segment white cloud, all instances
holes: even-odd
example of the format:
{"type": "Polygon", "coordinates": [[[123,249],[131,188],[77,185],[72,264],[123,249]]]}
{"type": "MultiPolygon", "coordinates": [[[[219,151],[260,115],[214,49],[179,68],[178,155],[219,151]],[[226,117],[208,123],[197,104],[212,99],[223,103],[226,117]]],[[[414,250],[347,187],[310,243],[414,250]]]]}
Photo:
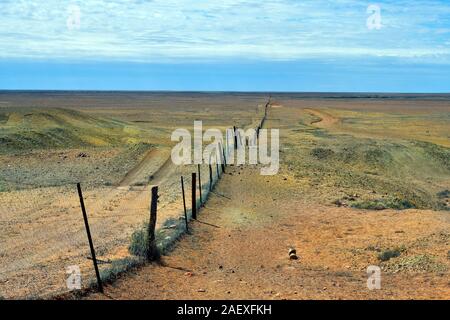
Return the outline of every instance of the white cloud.
{"type": "Polygon", "coordinates": [[[189,0],[89,0],[81,1],[59,0],[36,1],[18,0],[0,1],[0,58],[29,58],[82,60],[87,59],[111,59],[141,61],[171,61],[226,58],[283,60],[337,56],[384,56],[406,58],[441,59],[449,57],[450,4],[445,1],[380,1],[383,28],[379,30],[368,30],[366,26],[368,2],[348,0],[328,1],[321,0],[305,1],[272,0],[268,1],[231,0],[193,1],[189,0]],[[80,28],[66,28],[70,5],[78,5],[81,11],[80,28]]]}

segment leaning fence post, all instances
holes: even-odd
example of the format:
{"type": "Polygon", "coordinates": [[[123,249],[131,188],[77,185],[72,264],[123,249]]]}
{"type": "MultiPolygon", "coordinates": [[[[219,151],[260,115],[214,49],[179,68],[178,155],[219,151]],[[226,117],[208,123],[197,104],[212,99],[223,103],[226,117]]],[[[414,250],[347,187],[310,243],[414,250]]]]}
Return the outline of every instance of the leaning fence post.
{"type": "Polygon", "coordinates": [[[224,151],[223,147],[221,143],[219,143],[219,149],[220,149],[222,150],[218,150],[220,157],[222,160],[221,162],[222,172],[225,173],[225,167],[226,163],[224,151]]]}
{"type": "Polygon", "coordinates": [[[211,154],[209,157],[209,191],[212,191],[213,181],[213,177],[211,161],[211,154]]]}
{"type": "Polygon", "coordinates": [[[200,206],[204,205],[203,204],[202,197],[202,192],[201,175],[201,171],[200,164],[198,164],[198,180],[199,192],[200,202],[200,206]]]}
{"type": "Polygon", "coordinates": [[[155,236],[155,232],[157,216],[158,189],[158,185],[151,188],[151,198],[150,215],[150,219],[148,227],[148,243],[147,260],[151,261],[159,258],[159,254],[156,245],[155,236]]]}
{"type": "Polygon", "coordinates": [[[217,181],[220,179],[219,165],[220,164],[216,163],[216,167],[217,181]]]}
{"type": "Polygon", "coordinates": [[[196,197],[196,174],[194,171],[192,174],[192,211],[192,217],[193,219],[197,219],[197,214],[196,197]]]}
{"type": "Polygon", "coordinates": [[[87,235],[91,253],[92,258],[95,271],[97,280],[98,288],[99,292],[103,293],[103,288],[97,263],[95,252],[89,226],[88,220],[83,197],[80,183],[78,183],[77,186],[78,193],[80,201],[80,204],[84,220],[87,235]]]}
{"type": "Polygon", "coordinates": [[[188,221],[186,205],[185,196],[184,183],[183,176],[181,176],[181,180],[182,194],[183,201],[184,213],[185,218],[186,232],[188,232],[188,221]]]}

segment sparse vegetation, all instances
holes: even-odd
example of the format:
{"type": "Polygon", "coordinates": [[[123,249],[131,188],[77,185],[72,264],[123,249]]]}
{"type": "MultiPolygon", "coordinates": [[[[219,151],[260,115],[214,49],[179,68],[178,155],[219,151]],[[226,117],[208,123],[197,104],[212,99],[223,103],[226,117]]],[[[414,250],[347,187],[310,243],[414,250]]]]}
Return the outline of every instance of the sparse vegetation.
{"type": "Polygon", "coordinates": [[[149,244],[148,239],[148,224],[144,224],[142,227],[134,231],[131,237],[131,241],[129,246],[128,249],[130,253],[131,254],[135,256],[142,257],[147,257],[149,244]]]}
{"type": "MultiPolygon", "coordinates": [[[[297,130],[291,132],[286,140],[291,146],[288,151],[282,153],[284,163],[288,163],[288,170],[294,174],[298,181],[302,181],[303,192],[326,203],[336,203],[340,206],[351,206],[357,208],[374,210],[391,209],[430,208],[438,210],[447,209],[440,199],[447,193],[436,190],[436,184],[429,181],[445,183],[450,176],[448,164],[450,157],[449,149],[429,142],[413,141],[407,139],[407,132],[404,139],[383,139],[377,129],[373,129],[376,134],[372,135],[361,125],[364,136],[340,132],[340,127],[317,128],[313,125],[318,121],[309,124],[307,119],[300,123],[297,130]],[[359,198],[348,202],[342,199],[345,195],[359,193],[359,198]],[[341,197],[336,201],[336,193],[341,197]]],[[[344,121],[345,125],[351,130],[356,131],[354,127],[361,120],[368,116],[361,112],[352,112],[352,123],[344,121]]],[[[335,111],[328,108],[327,113],[331,114],[335,111]]],[[[305,119],[311,116],[305,112],[305,119]]]]}
{"type": "MultiPolygon", "coordinates": [[[[239,173],[228,172],[238,190],[224,189],[233,200],[214,203],[207,210],[210,214],[205,220],[222,228],[217,230],[209,225],[201,244],[194,241],[182,250],[193,250],[182,257],[191,270],[196,270],[200,259],[204,265],[219,262],[224,269],[239,267],[243,256],[247,258],[248,269],[240,268],[235,276],[252,275],[255,266],[264,265],[256,276],[267,274],[267,270],[277,270],[281,276],[285,268],[279,268],[278,253],[267,252],[279,246],[279,241],[288,243],[295,232],[300,261],[306,268],[295,268],[292,272],[312,271],[317,265],[326,266],[321,276],[333,277],[344,269],[345,277],[365,268],[368,261],[379,259],[379,265],[390,271],[445,271],[448,264],[448,234],[441,233],[446,222],[445,212],[411,210],[403,213],[383,212],[364,212],[344,207],[372,210],[422,208],[441,209],[450,192],[446,189],[450,176],[448,165],[448,126],[438,130],[427,115],[416,112],[406,131],[402,122],[408,123],[408,115],[392,115],[392,111],[373,114],[358,103],[356,110],[329,108],[326,113],[340,118],[329,127],[315,127],[322,119],[299,108],[285,107],[273,110],[265,125],[281,129],[281,175],[276,177],[249,176],[253,168],[240,168],[239,173]],[[249,239],[264,242],[258,251],[245,245],[243,235],[249,239]],[[218,235],[236,247],[222,251],[223,241],[207,242],[218,235]],[[422,136],[427,142],[419,141],[422,137],[415,128],[426,128],[434,132],[422,136]],[[199,259],[188,261],[201,248],[206,253],[199,259]],[[266,247],[267,232],[278,233],[266,247]],[[223,262],[224,254],[235,252],[233,259],[223,262]],[[394,247],[399,243],[407,243],[408,249],[394,247]],[[335,200],[340,209],[330,207],[331,200],[335,200]],[[242,207],[236,204],[235,199],[242,200],[242,207]],[[349,246],[363,249],[349,251],[349,246]]],[[[134,231],[148,216],[148,191],[141,187],[148,185],[148,176],[156,172],[151,182],[163,188],[162,208],[170,208],[159,217],[166,220],[155,230],[158,250],[165,255],[185,231],[179,194],[179,175],[191,174],[182,168],[159,170],[170,151],[167,141],[174,127],[191,127],[193,119],[203,119],[206,127],[226,127],[232,122],[243,127],[255,118],[254,99],[221,101],[227,95],[220,95],[220,109],[210,105],[206,108],[182,95],[177,108],[167,110],[162,99],[158,100],[157,107],[149,100],[135,108],[130,104],[109,100],[100,109],[85,103],[80,111],[51,108],[0,108],[0,189],[4,215],[5,252],[2,257],[9,282],[0,283],[1,290],[17,296],[28,290],[22,274],[27,273],[27,281],[35,281],[43,270],[53,276],[49,263],[63,271],[67,250],[70,246],[70,261],[86,263],[86,246],[71,247],[75,239],[86,239],[80,220],[79,205],[73,183],[82,182],[98,255],[106,264],[100,263],[102,280],[110,281],[120,277],[121,273],[139,266],[148,253],[147,224],[134,231]],[[145,154],[152,162],[124,183],[122,179],[127,172],[134,172],[145,154]],[[25,226],[26,231],[32,227],[33,237],[21,237],[25,226]],[[164,160],[153,163],[154,155],[164,160]],[[133,256],[124,258],[127,249],[133,256]]],[[[49,276],[42,285],[43,291],[64,286],[64,282],[49,276]]],[[[325,294],[335,290],[342,294],[357,277],[342,282],[344,288],[328,288],[320,293],[325,294]]],[[[214,279],[215,264],[205,278],[214,279]]],[[[335,105],[336,101],[323,101],[319,104],[335,105]]],[[[185,281],[177,272],[174,279],[185,281]]],[[[400,285],[395,295],[401,296],[402,290],[400,285]]],[[[172,108],[172,100],[166,107],[172,108]]]]}
{"type": "Polygon", "coordinates": [[[377,256],[379,260],[385,262],[385,261],[389,261],[391,258],[395,258],[400,256],[401,254],[405,249],[403,248],[394,248],[396,249],[391,249],[385,250],[378,254],[378,256],[377,256]]]}
{"type": "Polygon", "coordinates": [[[14,110],[9,111],[3,109],[3,118],[7,117],[8,121],[4,121],[0,128],[0,154],[17,153],[27,153],[33,150],[89,147],[111,146],[126,143],[133,139],[138,142],[140,131],[136,128],[130,131],[130,125],[121,122],[97,118],[88,115],[77,111],[65,109],[26,109],[14,110]]]}
{"type": "MultiPolygon", "coordinates": [[[[113,260],[111,264],[107,269],[101,270],[101,274],[100,274],[102,281],[107,282],[111,282],[115,280],[120,277],[120,275],[126,272],[143,264],[144,260],[139,258],[133,257],[128,257],[121,259],[113,260]]],[[[92,285],[97,285],[94,281],[92,285]]]]}
{"type": "Polygon", "coordinates": [[[326,148],[313,148],[310,154],[320,160],[325,159],[330,157],[334,154],[333,150],[326,148]]]}
{"type": "Polygon", "coordinates": [[[390,261],[382,266],[383,270],[391,272],[397,272],[401,271],[406,272],[444,272],[448,270],[447,266],[437,261],[435,257],[431,255],[427,254],[418,254],[420,255],[409,256],[402,258],[398,259],[395,261],[390,261]]]}
{"type": "MultiPolygon", "coordinates": [[[[184,221],[177,219],[169,218],[164,221],[162,228],[157,229],[155,234],[157,246],[158,250],[160,254],[165,254],[171,250],[173,245],[185,231],[184,221]]],[[[133,232],[128,250],[130,254],[141,257],[147,257],[148,249],[148,223],[144,223],[142,227],[138,229],[133,232]]]]}
{"type": "Polygon", "coordinates": [[[384,198],[380,199],[370,200],[358,202],[352,204],[352,207],[361,209],[378,210],[390,209],[403,210],[408,209],[415,208],[415,205],[411,201],[404,199],[397,199],[399,198],[389,199],[384,198]]]}
{"type": "Polygon", "coordinates": [[[446,190],[441,191],[437,193],[437,197],[440,199],[450,198],[450,190],[446,189],[446,190]]]}

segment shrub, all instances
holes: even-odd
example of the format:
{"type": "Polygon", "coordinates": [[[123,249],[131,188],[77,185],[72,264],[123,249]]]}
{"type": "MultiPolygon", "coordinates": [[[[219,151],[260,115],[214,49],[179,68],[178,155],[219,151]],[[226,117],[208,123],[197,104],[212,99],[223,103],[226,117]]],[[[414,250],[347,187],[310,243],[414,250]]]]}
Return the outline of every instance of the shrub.
{"type": "MultiPolygon", "coordinates": [[[[101,277],[102,281],[109,282],[116,280],[122,274],[128,271],[141,265],[144,260],[136,258],[131,257],[127,257],[119,260],[114,260],[109,267],[104,270],[101,270],[101,277]]],[[[96,282],[93,282],[92,285],[96,285],[96,282]]]]}
{"type": "Polygon", "coordinates": [[[403,210],[407,209],[416,208],[415,204],[410,201],[406,199],[400,199],[397,198],[393,199],[378,199],[367,201],[363,201],[352,204],[352,207],[360,209],[378,210],[382,210],[390,208],[390,209],[403,210]]]}
{"type": "Polygon", "coordinates": [[[315,148],[311,150],[311,155],[320,160],[323,159],[329,158],[330,157],[334,154],[333,150],[326,148],[315,148]]]}
{"type": "Polygon", "coordinates": [[[149,247],[147,225],[148,224],[144,224],[141,228],[134,231],[131,237],[131,242],[128,248],[128,251],[133,255],[141,257],[147,257],[148,253],[148,245],[149,247]]]}
{"type": "Polygon", "coordinates": [[[416,255],[408,257],[400,258],[395,261],[389,262],[382,268],[386,271],[397,272],[401,271],[414,272],[448,272],[448,267],[444,264],[438,262],[434,256],[426,254],[416,255]]]}
{"type": "Polygon", "coordinates": [[[437,197],[441,199],[448,198],[450,197],[450,192],[447,188],[446,190],[441,191],[437,193],[437,197]]]}
{"type": "Polygon", "coordinates": [[[387,261],[391,259],[392,258],[399,257],[404,249],[400,248],[396,248],[391,250],[392,249],[382,251],[379,255],[378,253],[378,259],[381,261],[387,261]]]}

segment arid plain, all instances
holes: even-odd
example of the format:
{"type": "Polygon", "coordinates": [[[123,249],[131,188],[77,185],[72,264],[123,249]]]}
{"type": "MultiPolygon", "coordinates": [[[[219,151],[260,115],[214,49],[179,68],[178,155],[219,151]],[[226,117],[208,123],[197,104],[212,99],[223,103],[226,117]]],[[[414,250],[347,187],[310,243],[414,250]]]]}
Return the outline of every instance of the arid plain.
{"type": "MultiPolygon", "coordinates": [[[[340,299],[363,298],[389,299],[394,298],[449,298],[450,238],[450,95],[273,94],[265,127],[280,129],[280,172],[274,176],[261,176],[254,166],[229,166],[188,234],[182,236],[171,250],[163,255],[161,263],[137,267],[105,287],[107,295],[93,294],[87,298],[183,298],[340,299]],[[382,268],[382,286],[380,290],[368,290],[366,268],[372,264],[382,268]],[[296,248],[299,259],[289,260],[288,249],[296,248]]],[[[179,178],[185,175],[187,186],[194,166],[174,166],[170,160],[171,132],[177,128],[192,129],[194,120],[202,120],[205,128],[249,127],[260,119],[270,94],[211,93],[1,92],[0,97],[0,296],[5,298],[28,297],[50,297],[66,292],[66,267],[79,264],[85,286],[94,276],[75,184],[82,183],[94,241],[105,277],[111,273],[111,266],[122,268],[117,262],[132,258],[128,251],[131,234],[148,219],[149,185],[160,185],[158,226],[161,238],[182,215],[179,178]]],[[[203,165],[202,176],[206,190],[207,168],[203,165]]]]}

